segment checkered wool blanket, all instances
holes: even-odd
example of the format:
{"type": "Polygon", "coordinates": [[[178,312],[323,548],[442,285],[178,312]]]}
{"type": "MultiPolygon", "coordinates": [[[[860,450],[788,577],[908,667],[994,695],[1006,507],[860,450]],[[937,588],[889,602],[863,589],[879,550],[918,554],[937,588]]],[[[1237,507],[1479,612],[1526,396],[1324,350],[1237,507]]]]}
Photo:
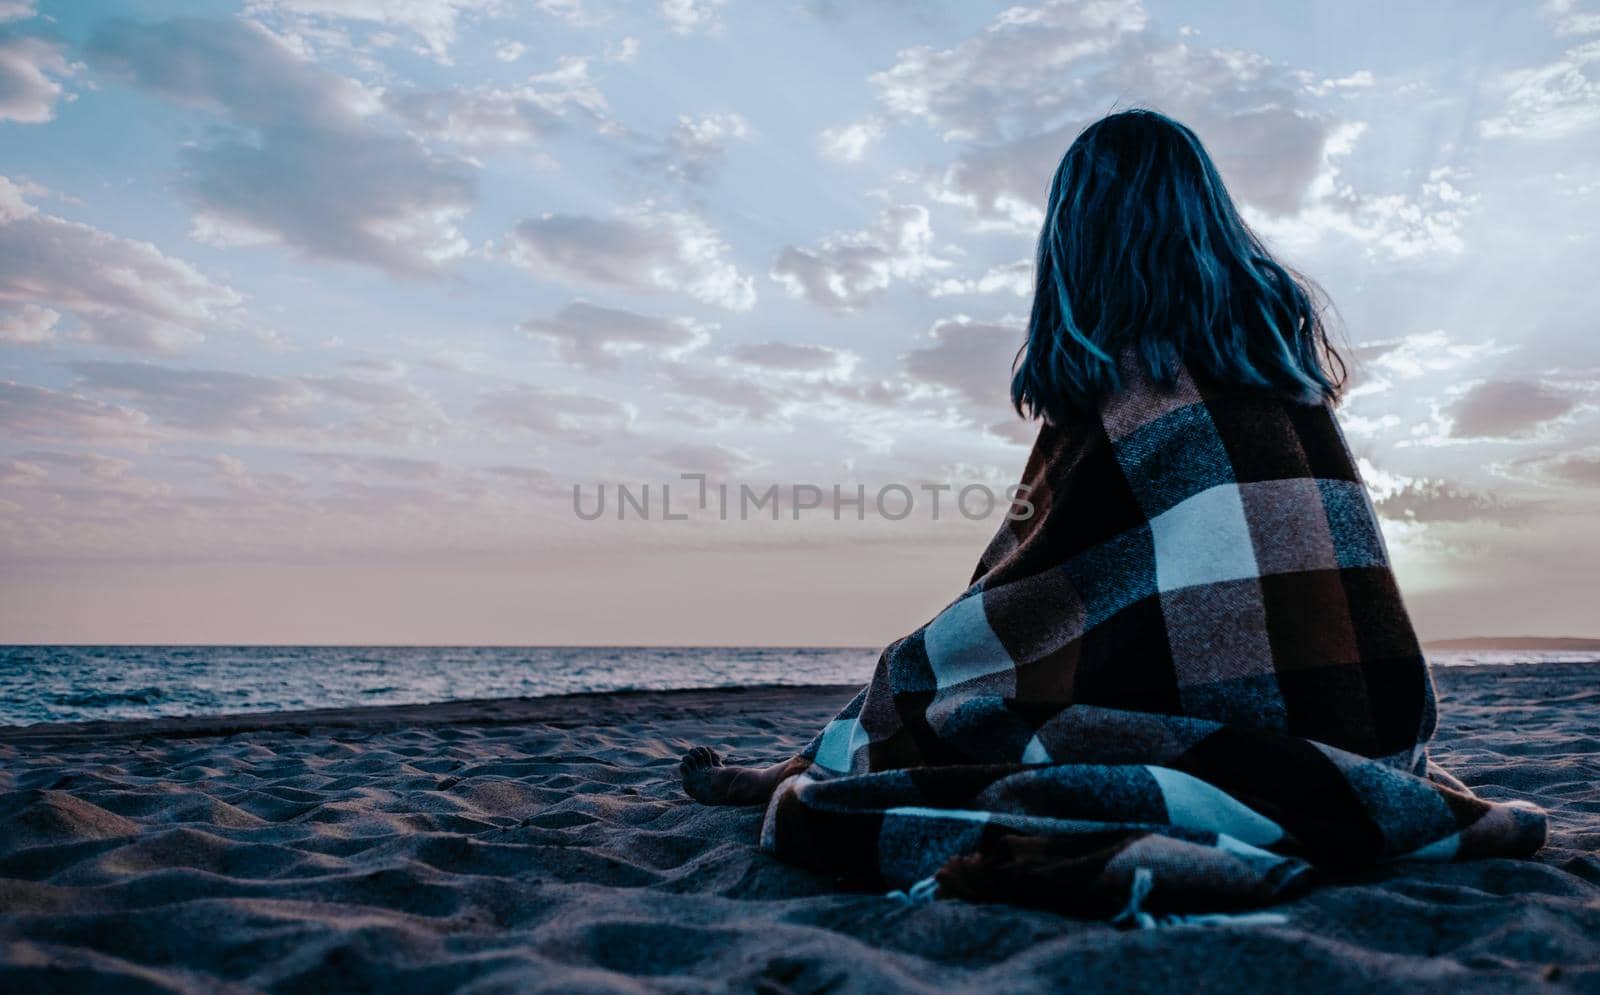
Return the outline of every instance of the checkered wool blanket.
{"type": "Polygon", "coordinates": [[[1483,801],[1430,761],[1426,745],[1436,725],[1433,685],[1395,581],[1372,507],[1332,409],[1203,383],[1186,373],[1170,391],[1137,376],[1080,426],[1042,428],[1023,475],[1033,515],[1005,523],[982,555],[970,588],[923,627],[883,650],[871,682],[801,753],[813,766],[783,782],[766,811],[760,842],[769,853],[859,882],[933,895],[1040,905],[1091,917],[1125,911],[1148,926],[1152,915],[1217,911],[1274,903],[1309,883],[1313,873],[1354,869],[1396,859],[1437,860],[1532,854],[1545,840],[1545,816],[1532,805],[1483,801]]]}

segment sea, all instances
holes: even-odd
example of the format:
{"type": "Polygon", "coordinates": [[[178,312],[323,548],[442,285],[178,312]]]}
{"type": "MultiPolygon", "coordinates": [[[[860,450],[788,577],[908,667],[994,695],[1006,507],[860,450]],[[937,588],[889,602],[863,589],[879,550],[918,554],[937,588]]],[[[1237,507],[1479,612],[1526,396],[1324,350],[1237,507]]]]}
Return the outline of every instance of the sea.
{"type": "MultiPolygon", "coordinates": [[[[654,690],[762,685],[824,685],[865,683],[879,654],[876,648],[406,647],[140,646],[28,646],[0,646],[0,725],[281,711],[317,708],[428,703],[471,699],[540,696],[635,689],[654,690]]],[[[1433,665],[1447,667],[1592,661],[1596,652],[1464,651],[1429,654],[1433,665]]]]}

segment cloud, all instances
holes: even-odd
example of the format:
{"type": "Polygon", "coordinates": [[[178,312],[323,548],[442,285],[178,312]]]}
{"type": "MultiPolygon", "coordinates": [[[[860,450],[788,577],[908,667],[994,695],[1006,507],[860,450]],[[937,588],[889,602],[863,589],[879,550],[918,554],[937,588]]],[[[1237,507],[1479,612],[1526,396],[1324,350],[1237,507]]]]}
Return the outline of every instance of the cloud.
{"type": "Polygon", "coordinates": [[[728,140],[743,140],[750,137],[752,130],[744,118],[735,113],[718,113],[697,118],[682,114],[668,136],[667,143],[671,153],[665,158],[665,165],[671,175],[691,184],[706,184],[724,159],[728,140]]]}
{"type": "Polygon", "coordinates": [[[672,31],[682,34],[712,30],[720,27],[719,14],[726,0],[661,0],[660,10],[672,31]]]}
{"type": "Polygon", "coordinates": [[[302,475],[289,472],[255,470],[243,460],[224,452],[216,452],[209,455],[194,457],[190,461],[209,472],[210,478],[222,484],[235,495],[246,495],[267,501],[292,500],[304,507],[305,495],[309,481],[302,475]]]}
{"type": "Polygon", "coordinates": [[[883,119],[874,114],[846,125],[824,130],[819,137],[819,148],[824,157],[841,162],[858,162],[865,158],[867,150],[884,136],[885,128],[883,119]]]}
{"type": "Polygon", "coordinates": [[[1465,343],[1457,341],[1442,328],[1427,332],[1355,344],[1346,354],[1349,377],[1344,395],[1348,399],[1388,391],[1397,382],[1414,380],[1432,374],[1456,370],[1476,360],[1511,351],[1493,342],[1465,343]]]}
{"type": "Polygon", "coordinates": [[[534,433],[587,446],[599,445],[608,438],[627,433],[635,411],[629,406],[600,397],[568,390],[555,390],[529,385],[520,385],[493,391],[483,396],[476,406],[477,415],[495,428],[534,433]]]}
{"type": "Polygon", "coordinates": [[[202,434],[229,434],[241,431],[260,434],[305,430],[312,426],[315,395],[307,385],[294,380],[223,370],[188,369],[146,364],[78,360],[69,367],[88,389],[120,396],[165,425],[202,434]]]}
{"type": "Polygon", "coordinates": [[[934,345],[913,350],[905,355],[905,367],[908,374],[922,383],[941,387],[954,393],[970,406],[969,414],[1001,411],[1009,402],[1008,386],[1011,364],[1025,336],[1020,323],[979,322],[963,315],[935,322],[928,334],[934,345]]]}
{"type": "Polygon", "coordinates": [[[669,364],[660,371],[667,390],[678,395],[708,403],[710,410],[704,404],[686,413],[692,420],[705,427],[721,424],[719,412],[731,412],[747,421],[764,422],[775,420],[783,407],[775,392],[762,385],[752,383],[747,379],[693,369],[687,364],[669,364]]]}
{"type": "Polygon", "coordinates": [[[980,32],[951,49],[916,46],[900,51],[894,66],[870,77],[882,103],[895,115],[922,120],[940,132],[946,141],[995,140],[1019,126],[1019,118],[1037,119],[1057,111],[1066,98],[1085,88],[1083,81],[1064,77],[1093,57],[1109,55],[1123,39],[1143,29],[1146,19],[1140,3],[1120,0],[1088,4],[1057,0],[1032,8],[1017,6],[1005,10],[980,32]]]}
{"type": "Polygon", "coordinates": [[[570,490],[563,484],[558,484],[557,478],[549,471],[541,468],[507,464],[498,464],[483,468],[482,472],[489,477],[513,483],[520,488],[541,492],[550,492],[553,488],[557,489],[563,494],[570,494],[570,490]]]}
{"type": "Polygon", "coordinates": [[[73,74],[77,67],[66,59],[60,47],[42,39],[0,33],[0,121],[34,124],[48,122],[54,118],[56,104],[63,94],[61,80],[73,74]]]}
{"type": "Polygon", "coordinates": [[[703,218],[686,212],[660,211],[648,204],[632,212],[619,212],[612,218],[553,213],[522,221],[507,238],[502,251],[509,260],[543,279],[572,279],[597,286],[640,293],[682,292],[697,300],[739,312],[753,308],[756,296],[752,280],[727,259],[730,247],[703,218]]]}
{"type": "Polygon", "coordinates": [[[598,13],[590,9],[588,0],[532,0],[532,6],[543,13],[560,19],[574,26],[590,26],[602,23],[609,17],[604,12],[598,13]]]}
{"type": "Polygon", "coordinates": [[[369,264],[399,275],[430,274],[469,248],[455,225],[475,201],[475,178],[465,162],[431,153],[415,138],[385,127],[377,115],[382,103],[360,86],[308,62],[264,30],[247,22],[180,18],[154,25],[114,19],[100,26],[87,45],[88,60],[98,70],[179,104],[215,112],[224,124],[182,149],[183,191],[196,207],[194,235],[215,245],[281,243],[312,257],[369,264]]]}
{"type": "Polygon", "coordinates": [[[1029,446],[1033,444],[1040,432],[1040,426],[1031,420],[1025,420],[1019,417],[1013,417],[987,425],[985,430],[988,434],[1013,445],[1029,446]]]}
{"type": "Polygon", "coordinates": [[[865,408],[888,409],[908,403],[913,390],[903,382],[875,381],[852,378],[858,358],[851,353],[816,347],[827,353],[833,367],[822,367],[823,355],[779,342],[736,348],[731,356],[719,357],[716,368],[697,368],[689,363],[664,364],[658,369],[661,390],[698,403],[669,411],[685,425],[703,429],[748,428],[753,422],[786,429],[792,417],[831,417],[855,426],[852,416],[865,408]],[[740,369],[728,370],[730,364],[739,364],[740,369]]]}
{"type": "Polygon", "coordinates": [[[414,482],[435,482],[444,480],[451,476],[451,468],[439,461],[406,457],[362,455],[358,454],[323,452],[310,452],[299,455],[303,461],[331,473],[337,478],[367,481],[374,478],[386,478],[414,482]]]}
{"type": "Polygon", "coordinates": [[[377,380],[400,380],[409,372],[409,366],[402,360],[392,358],[358,357],[341,361],[340,367],[377,380]]]}
{"type": "MultiPolygon", "coordinates": [[[[718,445],[705,445],[686,444],[674,446],[655,455],[655,462],[674,471],[684,473],[702,473],[711,479],[723,479],[735,476],[759,465],[760,461],[742,451],[718,445]]],[[[695,492],[695,481],[685,481],[683,486],[692,496],[695,492]]]]}
{"type": "Polygon", "coordinates": [[[552,342],[559,356],[568,362],[593,369],[617,367],[620,355],[642,351],[676,360],[710,339],[704,326],[689,318],[666,318],[597,305],[577,298],[549,317],[528,319],[517,326],[521,332],[552,342]]]}
{"type": "Polygon", "coordinates": [[[27,346],[46,344],[55,338],[55,327],[61,315],[52,309],[24,303],[21,307],[7,311],[0,309],[0,343],[27,346]]]}
{"type": "MultiPolygon", "coordinates": [[[[1487,89],[1500,102],[1496,113],[1479,122],[1479,133],[1488,138],[1560,139],[1590,130],[1600,124],[1600,38],[1590,38],[1566,49],[1560,57],[1548,63],[1511,71],[1498,76],[1487,89]]],[[[1562,34],[1600,34],[1600,17],[1570,15],[1561,22],[1562,34]]]]}
{"type": "Polygon", "coordinates": [[[1135,79],[1105,79],[1104,99],[1095,101],[1067,124],[965,151],[930,182],[930,192],[941,202],[963,206],[974,214],[981,228],[1034,233],[1043,221],[1042,208],[1055,167],[1082,127],[1115,106],[1154,106],[1196,130],[1220,168],[1232,194],[1244,205],[1256,207],[1270,216],[1292,215],[1300,210],[1321,166],[1326,145],[1333,133],[1332,124],[1297,106],[1291,91],[1277,92],[1250,72],[1231,82],[1206,79],[1233,65],[1223,53],[1192,52],[1182,48],[1175,77],[1156,55],[1141,56],[1125,73],[1135,79]],[[1139,74],[1159,71],[1163,78],[1138,81],[1139,74]],[[1141,94],[1141,99],[1117,100],[1115,94],[1141,94]]]}
{"type": "Polygon", "coordinates": [[[522,85],[507,88],[487,87],[440,90],[392,90],[384,95],[386,105],[413,128],[430,137],[473,149],[525,149],[529,151],[564,129],[571,114],[606,127],[607,102],[589,75],[589,61],[581,56],[562,57],[551,71],[530,76],[522,85]]]}
{"type": "Polygon", "coordinates": [[[819,345],[767,342],[738,345],[728,353],[729,358],[741,364],[781,373],[848,376],[858,359],[854,354],[819,345]]]}
{"type": "Polygon", "coordinates": [[[1600,488],[1600,450],[1591,449],[1583,451],[1553,455],[1517,462],[1514,466],[1533,479],[1588,488],[1600,488]]]}
{"type": "Polygon", "coordinates": [[[84,360],[67,364],[82,388],[119,397],[164,426],[184,432],[225,437],[257,437],[265,440],[358,441],[398,444],[419,444],[434,441],[445,429],[448,421],[429,397],[404,385],[340,376],[270,376],[216,369],[192,369],[151,364],[84,360]]]}
{"type": "Polygon", "coordinates": [[[1313,182],[1325,172],[1326,150],[1340,122],[1314,105],[1319,95],[1367,82],[1371,74],[1354,73],[1348,80],[1328,81],[1246,50],[1205,47],[1186,37],[1168,37],[1150,22],[1137,0],[1084,3],[1055,0],[1034,6],[1009,7],[978,32],[950,48],[919,46],[902,50],[891,67],[870,77],[886,116],[898,122],[921,123],[961,149],[955,159],[926,177],[931,197],[969,209],[980,228],[1035,232],[1044,219],[1040,208],[1056,165],[1081,127],[1122,106],[1151,106],[1183,121],[1201,135],[1239,202],[1270,218],[1296,215],[1314,198],[1313,182]]]}
{"type": "Polygon", "coordinates": [[[1009,293],[1021,297],[1031,296],[1035,289],[1034,262],[1029,259],[1022,259],[1015,262],[993,266],[977,278],[946,278],[930,287],[930,294],[936,297],[963,294],[1009,293]]]}
{"type": "Polygon", "coordinates": [[[936,23],[947,13],[943,2],[924,0],[872,0],[866,3],[859,0],[804,0],[801,6],[807,13],[825,23],[843,25],[856,15],[867,14],[892,13],[898,21],[907,21],[924,24],[936,23]]]}
{"type": "Polygon", "coordinates": [[[1472,521],[1492,521],[1514,525],[1528,520],[1532,509],[1530,505],[1477,491],[1454,482],[1435,478],[1411,477],[1380,468],[1362,457],[1358,462],[1360,473],[1373,499],[1375,510],[1387,521],[1422,524],[1436,524],[1472,521]]]}
{"type": "Polygon", "coordinates": [[[418,37],[423,51],[441,61],[448,61],[448,51],[456,36],[458,24],[463,15],[498,9],[499,0],[253,0],[246,7],[247,12],[256,16],[284,16],[310,18],[319,21],[352,21],[369,23],[385,29],[410,33],[418,37]]]}
{"type": "Polygon", "coordinates": [[[912,406],[931,395],[926,384],[901,378],[885,379],[862,377],[857,373],[862,358],[851,351],[816,344],[770,341],[735,345],[709,365],[686,362],[661,364],[657,369],[660,390],[695,403],[668,410],[684,426],[701,429],[749,428],[754,423],[785,431],[798,419],[831,421],[844,425],[847,435],[869,435],[886,445],[888,440],[867,424],[884,417],[903,428],[912,406]]]}
{"type": "Polygon", "coordinates": [[[602,56],[605,61],[623,64],[632,63],[637,57],[640,45],[637,39],[631,36],[625,36],[616,42],[606,46],[602,56]]]}
{"type": "Polygon", "coordinates": [[[8,460],[0,469],[0,485],[9,488],[23,487],[36,485],[46,480],[49,475],[48,469],[40,464],[23,460],[8,460]]]}
{"type": "Polygon", "coordinates": [[[160,498],[170,495],[173,489],[170,484],[135,475],[133,461],[91,452],[36,451],[22,452],[20,459],[11,461],[8,469],[0,470],[0,485],[37,488],[46,496],[52,506],[50,511],[60,511],[66,506],[76,506],[80,510],[97,506],[113,514],[125,511],[127,498],[160,498]]]}
{"type": "Polygon", "coordinates": [[[1600,11],[1575,11],[1573,0],[1546,0],[1541,9],[1542,14],[1553,17],[1556,35],[1563,36],[1600,33],[1600,11]]]}
{"type": "Polygon", "coordinates": [[[1325,243],[1329,235],[1343,236],[1363,246],[1369,256],[1403,260],[1432,255],[1459,255],[1467,246],[1461,234],[1480,197],[1461,188],[1469,178],[1466,172],[1450,166],[1434,167],[1412,192],[1375,194],[1362,192],[1343,179],[1343,161],[1351,155],[1366,126],[1360,122],[1335,126],[1324,145],[1321,168],[1308,186],[1302,209],[1294,214],[1276,216],[1244,207],[1243,213],[1258,232],[1283,249],[1309,253],[1325,243]]]}
{"type": "Polygon", "coordinates": [[[629,180],[648,182],[664,178],[691,188],[691,198],[714,180],[725,160],[730,142],[752,140],[755,136],[754,130],[744,117],[731,111],[697,116],[682,114],[663,137],[655,137],[632,133],[619,126],[610,127],[609,132],[639,144],[644,149],[630,157],[629,180]]]}
{"type": "Polygon", "coordinates": [[[152,435],[147,415],[133,409],[96,400],[75,392],[57,390],[0,380],[0,427],[8,438],[93,444],[116,445],[133,449],[145,449],[152,435]]]}
{"type": "Polygon", "coordinates": [[[1528,518],[1528,510],[1502,500],[1446,481],[1432,479],[1411,479],[1397,489],[1373,501],[1379,516],[1394,520],[1434,523],[1488,520],[1507,522],[1521,522],[1528,518]]]}
{"type": "Polygon", "coordinates": [[[1450,435],[1457,438],[1513,438],[1530,436],[1547,423],[1577,410],[1583,399],[1569,391],[1539,382],[1490,380],[1471,385],[1448,406],[1446,413],[1451,421],[1450,435]]]}
{"type": "Polygon", "coordinates": [[[950,261],[936,256],[932,250],[933,234],[927,209],[919,205],[899,205],[883,210],[872,229],[830,234],[815,250],[786,245],[768,274],[794,297],[840,313],[857,311],[874,301],[896,280],[914,281],[950,266],[950,261]]]}
{"type": "Polygon", "coordinates": [[[0,23],[29,19],[37,14],[35,0],[0,0],[0,23]]]}
{"type": "Polygon", "coordinates": [[[113,480],[125,477],[134,466],[130,460],[93,453],[70,453],[50,451],[29,451],[21,454],[22,459],[32,463],[69,470],[85,476],[103,480],[113,480]]]}
{"type": "Polygon", "coordinates": [[[78,323],[71,336],[80,340],[150,352],[171,352],[200,340],[206,329],[225,320],[241,299],[232,289],[212,281],[187,263],[167,256],[150,243],[127,239],[43,212],[25,200],[19,185],[0,176],[0,340],[16,343],[42,343],[52,338],[60,315],[69,313],[78,323]]]}

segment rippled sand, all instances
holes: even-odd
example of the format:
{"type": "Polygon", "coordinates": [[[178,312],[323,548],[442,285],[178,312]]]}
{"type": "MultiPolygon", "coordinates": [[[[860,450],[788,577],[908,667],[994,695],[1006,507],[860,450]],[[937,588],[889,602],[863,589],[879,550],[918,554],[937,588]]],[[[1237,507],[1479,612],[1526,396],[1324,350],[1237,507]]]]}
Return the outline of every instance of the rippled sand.
{"type": "Polygon", "coordinates": [[[1487,797],[1532,799],[1552,810],[1553,839],[1538,861],[1402,867],[1321,889],[1285,907],[1287,926],[1180,927],[1133,933],[1035,911],[945,901],[907,909],[875,895],[835,893],[830,882],[771,861],[753,849],[759,811],[700,807],[681,797],[673,768],[688,746],[708,742],[745,759],[775,759],[801,746],[855,688],[629,693],[549,699],[0,730],[0,990],[220,990],[791,991],[1155,989],[1247,991],[1261,986],[1358,991],[1600,989],[1600,664],[1440,671],[1442,726],[1435,757],[1487,797]]]}

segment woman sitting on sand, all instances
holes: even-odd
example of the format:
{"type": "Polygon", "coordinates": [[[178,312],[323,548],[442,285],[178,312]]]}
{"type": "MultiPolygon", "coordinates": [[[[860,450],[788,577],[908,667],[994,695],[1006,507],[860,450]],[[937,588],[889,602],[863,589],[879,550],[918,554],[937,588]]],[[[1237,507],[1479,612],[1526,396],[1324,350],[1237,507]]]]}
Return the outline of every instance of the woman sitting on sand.
{"type": "Polygon", "coordinates": [[[1018,413],[1044,420],[1021,480],[1035,513],[1005,522],[980,559],[968,589],[923,627],[884,649],[871,682],[800,754],[766,768],[733,767],[702,746],[680,763],[685,791],[706,804],[769,804],[760,839],[766,851],[855,880],[906,888],[913,894],[1013,900],[1085,912],[1211,909],[1273,901],[1309,880],[1311,869],[1358,866],[1382,860],[1530,853],[1543,842],[1544,819],[1534,808],[1481,801],[1427,759],[1435,718],[1433,685],[1393,576],[1371,504],[1332,410],[1345,376],[1309,284],[1277,262],[1241,219],[1208,154],[1190,128],[1155,112],[1134,109],[1095,121],[1074,140],[1055,173],[1036,257],[1036,298],[1010,390],[1018,413]]]}

